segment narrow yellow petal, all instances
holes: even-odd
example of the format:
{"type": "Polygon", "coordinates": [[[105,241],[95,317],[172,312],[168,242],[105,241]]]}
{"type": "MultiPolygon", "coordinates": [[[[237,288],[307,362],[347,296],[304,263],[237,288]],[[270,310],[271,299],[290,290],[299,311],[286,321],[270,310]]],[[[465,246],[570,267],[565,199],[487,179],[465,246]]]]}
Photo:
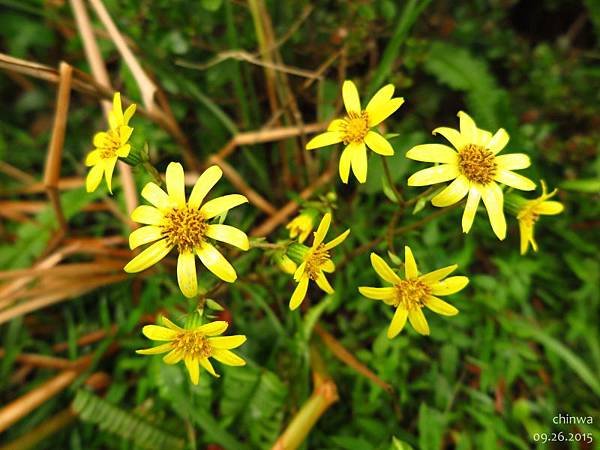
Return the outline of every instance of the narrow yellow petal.
{"type": "Polygon", "coordinates": [[[145,199],[154,206],[159,209],[164,210],[172,208],[174,206],[171,202],[167,193],[154,182],[148,182],[142,190],[141,195],[145,199]]]}
{"type": "Polygon", "coordinates": [[[246,363],[246,361],[232,352],[228,350],[224,349],[219,349],[213,351],[212,357],[218,361],[224,364],[232,366],[244,366],[246,363]]]}
{"type": "Polygon", "coordinates": [[[400,284],[402,280],[400,278],[389,266],[381,257],[374,253],[370,253],[370,258],[372,265],[374,269],[381,278],[390,283],[395,284],[400,284]]]}
{"type": "Polygon", "coordinates": [[[477,137],[477,133],[478,129],[474,121],[468,114],[463,111],[459,111],[458,115],[460,122],[460,132],[466,142],[471,143],[476,143],[477,137]]]}
{"type": "Polygon", "coordinates": [[[231,349],[236,348],[242,345],[247,340],[246,336],[242,335],[231,335],[233,336],[228,336],[212,337],[208,339],[210,344],[213,349],[231,349]]]}
{"type": "Polygon", "coordinates": [[[293,275],[293,279],[297,282],[299,282],[305,274],[304,275],[304,271],[306,267],[306,262],[302,262],[296,269],[293,275]]]}
{"type": "Polygon", "coordinates": [[[105,180],[109,191],[112,195],[112,177],[115,166],[118,159],[118,157],[114,157],[103,161],[105,162],[104,163],[104,170],[105,180]]]}
{"type": "Polygon", "coordinates": [[[197,275],[196,271],[195,256],[193,252],[189,251],[184,251],[178,255],[177,272],[177,277],[179,286],[185,297],[189,298],[196,297],[198,290],[197,275]]]}
{"type": "Polygon", "coordinates": [[[348,146],[355,146],[351,158],[351,164],[352,170],[357,179],[360,183],[365,183],[367,178],[367,168],[368,170],[366,147],[363,142],[360,143],[352,143],[348,146]]]}
{"type": "Polygon", "coordinates": [[[334,290],[327,279],[323,272],[321,271],[315,280],[319,288],[328,294],[333,294],[334,290]]]}
{"type": "Polygon", "coordinates": [[[103,148],[107,146],[108,134],[105,132],[99,132],[94,135],[93,139],[93,143],[94,147],[99,148],[103,148]]]}
{"type": "Polygon", "coordinates": [[[463,233],[468,233],[472,226],[478,207],[481,198],[481,194],[479,186],[472,186],[470,188],[462,218],[462,225],[463,233]]]}
{"type": "Polygon", "coordinates": [[[183,328],[180,327],[173,322],[165,316],[161,316],[161,320],[164,325],[171,329],[179,332],[183,331],[183,328]]]}
{"type": "Polygon", "coordinates": [[[458,153],[448,146],[440,144],[424,144],[412,147],[406,154],[406,157],[418,161],[457,164],[458,160],[458,153]]]}
{"type": "Polygon", "coordinates": [[[535,190],[536,186],[534,182],[527,178],[523,176],[508,170],[500,170],[495,174],[494,180],[514,188],[527,191],[535,190]]]}
{"type": "Polygon", "coordinates": [[[238,194],[228,194],[230,195],[221,196],[209,201],[202,206],[200,210],[205,216],[208,219],[212,218],[221,214],[235,207],[248,202],[248,200],[245,196],[238,194]]]}
{"type": "Polygon", "coordinates": [[[395,112],[404,102],[404,98],[398,97],[390,100],[384,104],[380,107],[368,113],[368,123],[369,127],[375,127],[395,112]]]}
{"type": "Polygon", "coordinates": [[[493,153],[496,154],[500,152],[507,144],[509,140],[509,134],[502,128],[498,130],[488,142],[486,147],[493,153]]]}
{"type": "Polygon", "coordinates": [[[384,287],[380,288],[372,287],[359,287],[358,289],[361,294],[366,297],[371,299],[380,300],[386,300],[391,299],[395,297],[395,288],[391,287],[384,287]]]}
{"type": "Polygon", "coordinates": [[[242,231],[232,226],[220,224],[212,224],[214,225],[209,225],[206,231],[206,236],[219,241],[225,242],[231,245],[233,245],[243,250],[249,250],[249,243],[247,235],[242,231]]]}
{"type": "Polygon", "coordinates": [[[179,208],[186,208],[186,203],[185,196],[184,171],[182,166],[180,163],[172,162],[167,167],[165,176],[168,195],[172,202],[179,208]]]}
{"type": "Polygon", "coordinates": [[[156,325],[147,325],[143,327],[142,332],[147,338],[157,341],[171,341],[177,336],[177,332],[168,328],[156,325]]]}
{"type": "Polygon", "coordinates": [[[129,243],[130,249],[134,249],[140,246],[148,243],[153,242],[164,237],[163,232],[161,228],[156,226],[145,226],[137,229],[131,232],[129,236],[129,243]]]}
{"type": "Polygon", "coordinates": [[[104,170],[104,163],[102,159],[95,165],[91,167],[86,178],[86,191],[91,192],[95,191],[99,185],[101,181],[104,170]]]}
{"type": "Polygon", "coordinates": [[[489,220],[493,230],[497,237],[502,241],[506,236],[506,222],[503,210],[503,194],[498,184],[493,182],[483,187],[482,198],[488,213],[489,220]]]}
{"type": "Polygon", "coordinates": [[[463,289],[469,283],[469,279],[464,276],[454,276],[445,279],[434,284],[430,286],[432,294],[437,295],[444,296],[453,294],[463,289]]]}
{"type": "Polygon", "coordinates": [[[431,285],[443,279],[455,270],[459,266],[456,264],[449,266],[430,272],[419,277],[422,282],[428,285],[431,285]]]}
{"type": "Polygon", "coordinates": [[[460,174],[457,165],[451,164],[444,164],[421,170],[412,175],[408,180],[408,186],[423,186],[435,184],[451,180],[459,176],[460,174]]]}
{"type": "Polygon", "coordinates": [[[458,309],[446,302],[434,296],[430,296],[426,298],[424,303],[427,308],[438,314],[446,316],[452,316],[458,314],[458,309]]]}
{"type": "Polygon", "coordinates": [[[430,200],[435,207],[444,207],[452,205],[463,199],[468,193],[470,186],[468,179],[464,176],[460,175],[449,185],[442,191],[430,200]]]}
{"type": "Polygon", "coordinates": [[[119,148],[116,152],[118,157],[125,158],[129,155],[131,149],[131,145],[130,144],[126,144],[119,147],[119,148]]]}
{"type": "Polygon", "coordinates": [[[308,276],[303,276],[300,280],[294,291],[290,300],[289,305],[290,310],[294,310],[298,308],[306,296],[309,280],[308,276]]]}
{"type": "Polygon", "coordinates": [[[536,207],[536,213],[544,215],[553,215],[560,214],[564,209],[564,205],[557,201],[544,201],[536,207]]]}
{"type": "Polygon", "coordinates": [[[378,90],[366,106],[365,111],[370,115],[384,107],[392,98],[394,93],[395,88],[393,84],[388,84],[378,90]]]}
{"type": "Polygon", "coordinates": [[[323,217],[317,229],[314,233],[314,239],[312,248],[317,248],[323,241],[330,227],[332,217],[331,213],[326,213],[323,217]]]}
{"type": "Polygon", "coordinates": [[[394,314],[393,318],[387,331],[387,336],[389,340],[395,337],[401,332],[405,325],[408,314],[407,310],[401,308],[397,308],[394,314]]]}
{"type": "Polygon", "coordinates": [[[183,351],[177,350],[173,350],[163,357],[163,361],[167,364],[171,365],[176,364],[182,360],[184,355],[183,351]]]}
{"type": "Polygon", "coordinates": [[[193,384],[196,385],[199,383],[199,363],[197,359],[188,358],[184,358],[184,362],[189,373],[190,379],[193,384]]]}
{"type": "Polygon", "coordinates": [[[389,156],[394,155],[394,151],[392,145],[384,137],[377,133],[373,131],[369,131],[365,138],[365,142],[368,147],[376,153],[385,156],[389,156]]]}
{"type": "Polygon", "coordinates": [[[172,345],[169,341],[169,343],[162,344],[158,346],[146,349],[142,349],[136,350],[136,353],[146,355],[152,355],[161,354],[169,351],[172,350],[172,345]]]}
{"type": "Polygon", "coordinates": [[[356,86],[351,80],[347,80],[343,83],[342,90],[342,95],[345,108],[348,113],[361,113],[361,108],[359,96],[356,86]]]}
{"type": "Polygon", "coordinates": [[[480,129],[477,129],[476,133],[475,134],[475,140],[473,143],[482,147],[487,148],[488,143],[490,142],[492,138],[492,134],[488,131],[480,129]]]}
{"type": "Polygon", "coordinates": [[[120,92],[116,92],[113,97],[113,101],[111,113],[112,111],[119,123],[121,123],[121,122],[123,118],[121,96],[120,97],[120,92]]]}
{"type": "Polygon", "coordinates": [[[348,229],[337,237],[326,244],[325,245],[325,250],[329,250],[337,246],[343,242],[348,236],[350,233],[350,229],[348,229]]]}
{"type": "Polygon", "coordinates": [[[405,276],[407,280],[413,279],[418,277],[418,272],[417,265],[410,247],[405,246],[405,276]]]}
{"type": "Polygon", "coordinates": [[[163,259],[170,251],[172,249],[172,245],[168,243],[167,238],[154,243],[135,257],[124,267],[124,271],[130,273],[136,273],[144,270],[163,259]]]}
{"type": "Polygon", "coordinates": [[[420,307],[416,309],[411,311],[410,311],[408,315],[409,320],[411,324],[417,333],[424,335],[429,335],[430,331],[427,321],[420,307]]]}
{"type": "Polygon", "coordinates": [[[199,361],[200,365],[208,372],[213,376],[217,378],[221,376],[217,374],[208,358],[200,358],[199,361]]]}
{"type": "Polygon", "coordinates": [[[136,110],[136,104],[131,104],[125,111],[123,115],[123,123],[124,125],[128,125],[129,121],[134,114],[136,110]]]}
{"type": "Polygon", "coordinates": [[[208,193],[220,179],[222,175],[222,171],[218,166],[214,165],[204,171],[197,180],[189,197],[188,206],[193,209],[199,208],[208,193]]]}
{"type": "Polygon", "coordinates": [[[86,157],[85,164],[87,166],[93,166],[97,164],[101,161],[101,151],[97,149],[95,149],[88,153],[86,157]]]}
{"type": "Polygon", "coordinates": [[[440,134],[453,145],[455,149],[460,150],[468,143],[458,130],[452,128],[446,127],[439,127],[433,130],[432,134],[437,135],[435,134],[440,134]]]}
{"type": "Polygon", "coordinates": [[[118,133],[121,144],[125,144],[129,139],[130,138],[133,131],[133,128],[126,126],[122,126],[118,128],[118,133]]]}
{"type": "Polygon", "coordinates": [[[136,222],[149,225],[160,225],[163,220],[164,216],[157,208],[147,205],[142,205],[133,210],[131,215],[131,219],[136,222]]]}
{"type": "Polygon", "coordinates": [[[533,226],[528,224],[523,221],[519,221],[520,237],[520,251],[521,255],[525,255],[527,252],[530,243],[533,239],[533,226]]]}
{"type": "MultiPolygon", "coordinates": [[[[332,260],[328,259],[323,263],[322,270],[327,273],[331,273],[335,271],[335,265],[332,260]]],[[[331,242],[328,244],[327,244],[328,246],[331,242]]]]}
{"type": "Polygon", "coordinates": [[[229,325],[227,321],[214,321],[196,328],[195,330],[198,331],[206,336],[216,336],[220,335],[226,331],[229,325]]]}
{"type": "Polygon", "coordinates": [[[327,129],[327,131],[343,131],[345,120],[343,119],[334,119],[329,125],[327,129]]]}
{"type": "Polygon", "coordinates": [[[327,131],[316,136],[311,139],[306,145],[306,149],[309,150],[331,145],[336,144],[342,141],[343,137],[342,133],[337,131],[327,131]]]}
{"type": "Polygon", "coordinates": [[[531,161],[528,155],[521,153],[515,153],[513,154],[508,154],[496,156],[495,160],[498,170],[514,170],[525,169],[531,165],[531,161]]]}
{"type": "Polygon", "coordinates": [[[349,175],[353,151],[353,147],[348,146],[342,151],[339,162],[339,174],[341,179],[343,183],[347,183],[349,175]]]}
{"type": "Polygon", "coordinates": [[[196,252],[203,264],[215,275],[224,281],[232,283],[238,278],[235,270],[232,266],[215,247],[210,244],[205,242],[201,247],[196,249],[196,252]]]}

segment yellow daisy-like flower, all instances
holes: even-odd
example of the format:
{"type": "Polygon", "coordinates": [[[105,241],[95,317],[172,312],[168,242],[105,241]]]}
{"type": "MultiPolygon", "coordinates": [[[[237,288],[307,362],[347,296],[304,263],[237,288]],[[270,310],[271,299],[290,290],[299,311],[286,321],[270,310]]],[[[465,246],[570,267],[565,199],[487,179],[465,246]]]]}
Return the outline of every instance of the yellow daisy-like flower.
{"type": "Polygon", "coordinates": [[[109,114],[109,125],[110,129],[105,132],[100,132],[95,135],[93,139],[94,150],[89,153],[86,158],[85,165],[91,167],[86,179],[86,188],[87,192],[92,192],[96,190],[99,185],[104,174],[109,191],[112,193],[111,181],[114,168],[119,157],[124,158],[128,156],[131,148],[128,142],[133,130],[128,124],[136,109],[136,105],[132,104],[123,113],[121,102],[120,95],[117,91],[114,96],[113,101],[113,107],[109,114]]]}
{"type": "Polygon", "coordinates": [[[393,286],[389,287],[359,287],[359,292],[370,299],[381,300],[386,304],[394,306],[396,310],[386,336],[391,339],[398,335],[404,328],[407,318],[415,330],[422,335],[428,335],[430,331],[426,318],[422,311],[424,306],[441,315],[452,316],[458,314],[458,309],[437,297],[453,294],[463,289],[470,282],[466,276],[459,276],[445,278],[459,266],[455,264],[420,276],[411,249],[405,245],[405,279],[400,278],[381,257],[371,252],[371,263],[378,275],[393,286]]]}
{"type": "Polygon", "coordinates": [[[453,180],[446,188],[432,199],[432,205],[440,207],[449,206],[458,202],[468,195],[462,219],[462,228],[464,233],[469,233],[481,198],[487,210],[492,228],[499,239],[503,240],[506,235],[506,222],[503,210],[503,193],[498,182],[522,190],[535,190],[535,184],[530,180],[512,171],[530,167],[530,158],[525,154],[519,153],[496,156],[509,142],[509,137],[505,129],[500,129],[493,135],[489,132],[478,128],[472,118],[462,111],[457,114],[460,119],[460,131],[445,127],[434,129],[433,134],[441,133],[456,149],[440,144],[427,144],[415,146],[407,152],[406,157],[417,161],[442,163],[413,174],[408,180],[409,186],[425,186],[453,180]]]}
{"type": "Polygon", "coordinates": [[[546,185],[542,180],[542,195],[536,199],[524,202],[517,213],[517,218],[519,223],[520,233],[520,251],[522,255],[526,254],[530,243],[533,249],[537,253],[538,247],[534,237],[534,226],[540,215],[556,215],[561,213],[564,209],[563,204],[557,201],[549,201],[547,200],[557,194],[557,189],[548,194],[546,185]]]}
{"type": "Polygon", "coordinates": [[[242,345],[247,340],[245,335],[220,336],[227,328],[229,324],[225,321],[216,321],[190,329],[185,329],[178,326],[165,317],[162,317],[163,323],[167,326],[150,325],[144,326],[142,331],[145,336],[155,341],[167,341],[167,342],[152,348],[137,350],[137,354],[152,355],[169,352],[162,359],[167,364],[175,364],[183,360],[188,371],[192,383],[197,385],[199,381],[200,366],[215,377],[219,377],[209,360],[211,357],[224,364],[232,366],[244,366],[246,361],[229,350],[242,345]]]}
{"type": "Polygon", "coordinates": [[[400,97],[392,98],[394,91],[394,86],[389,84],[380,89],[369,102],[364,110],[362,109],[357,88],[352,81],[346,80],[343,85],[342,94],[347,116],[343,119],[336,119],[331,122],[326,132],[318,135],[308,142],[306,149],[310,150],[342,142],[347,145],[341,155],[339,165],[339,173],[343,182],[347,183],[351,166],[354,174],[360,183],[366,182],[367,174],[367,159],[366,146],[381,155],[388,156],[393,155],[394,151],[390,143],[381,135],[371,129],[379,124],[398,109],[403,104],[404,99],[400,97]]]}
{"type": "Polygon", "coordinates": [[[294,273],[294,279],[298,284],[295,289],[290,300],[289,306],[291,310],[295,310],[302,302],[306,296],[308,288],[309,281],[313,279],[321,289],[330,295],[334,291],[324,273],[331,273],[335,270],[335,266],[330,257],[329,251],[343,242],[350,233],[349,229],[334,239],[327,243],[323,242],[330,226],[331,220],[331,214],[327,212],[321,221],[314,235],[314,239],[312,247],[306,250],[301,257],[302,261],[294,273]]]}
{"type": "Polygon", "coordinates": [[[309,209],[301,212],[301,214],[296,217],[287,224],[285,228],[289,230],[289,235],[291,239],[295,239],[297,236],[299,242],[302,243],[306,240],[312,230],[313,230],[317,212],[316,210],[309,209]]]}
{"type": "Polygon", "coordinates": [[[216,276],[227,282],[234,282],[237,278],[236,271],[217,249],[210,243],[209,239],[225,242],[244,250],[250,249],[247,235],[237,228],[222,224],[212,224],[208,221],[249,200],[244,195],[232,194],[219,197],[202,204],[207,194],[223,175],[219,166],[211,166],[199,176],[186,204],[183,168],[180,163],[171,162],[166,171],[166,192],[153,182],[147,183],[140,194],[154,206],[143,205],[136,208],[130,217],[135,221],[147,225],[133,231],[129,237],[129,244],[131,249],[154,242],[128,263],[124,268],[125,272],[134,273],[139,272],[153,265],[162,259],[175,247],[178,252],[177,274],[179,286],[184,295],[189,298],[195,296],[198,290],[195,256],[216,276]]]}

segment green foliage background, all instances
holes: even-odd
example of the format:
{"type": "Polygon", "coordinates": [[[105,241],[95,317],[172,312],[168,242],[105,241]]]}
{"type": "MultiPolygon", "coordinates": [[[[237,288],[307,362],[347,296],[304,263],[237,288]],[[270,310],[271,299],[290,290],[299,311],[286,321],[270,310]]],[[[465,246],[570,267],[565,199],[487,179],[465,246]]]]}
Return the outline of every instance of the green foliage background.
{"type": "MultiPolygon", "coordinates": [[[[250,363],[244,369],[219,366],[220,380],[202,373],[200,386],[191,386],[182,367],[164,366],[158,357],[139,357],[133,350],[149,345],[140,332],[140,317],[158,310],[181,311],[186,303],[167,272],[145,279],[139,302],[133,303],[128,281],[36,313],[35,323],[17,319],[0,328],[5,355],[0,361],[1,403],[6,404],[54,375],[39,369],[20,385],[10,383],[19,352],[50,354],[51,343],[69,341],[69,358],[95,354],[94,368],[110,373],[111,383],[102,400],[75,386],[46,403],[0,436],[4,444],[26,433],[74,401],[81,418],[34,447],[52,449],[206,448],[211,443],[230,449],[269,448],[311,391],[308,345],[317,320],[363,363],[396,388],[392,396],[335,359],[316,337],[328,370],[338,386],[340,399],[319,421],[304,446],[311,449],[535,449],[534,432],[592,432],[595,443],[586,447],[574,442],[538,448],[595,448],[600,437],[600,386],[599,293],[600,89],[600,4],[594,0],[529,2],[522,0],[300,2],[266,1],[276,35],[282,37],[306,7],[312,8],[305,22],[280,47],[284,62],[312,71],[345,45],[347,77],[356,81],[363,96],[390,81],[407,102],[386,124],[397,154],[389,160],[394,178],[409,198],[422,190],[406,187],[406,177],[422,166],[403,157],[410,146],[436,140],[428,134],[435,126],[457,126],[456,111],[466,109],[484,129],[506,128],[511,137],[508,149],[529,154],[534,164],[523,173],[559,189],[566,213],[539,221],[536,229],[541,252],[519,256],[517,222],[510,220],[507,240],[498,242],[481,210],[469,235],[461,234],[459,209],[395,240],[396,251],[410,244],[423,272],[458,262],[459,272],[472,278],[469,287],[449,300],[462,312],[451,319],[428,314],[433,335],[424,339],[408,327],[392,342],[384,335],[393,310],[359,296],[358,285],[377,285],[367,252],[351,258],[333,278],[334,294],[325,300],[314,290],[312,311],[289,313],[287,303],[293,287],[290,278],[265,262],[261,250],[252,250],[235,263],[241,279],[220,299],[232,315],[232,330],[250,337],[240,352],[250,363]],[[93,346],[77,348],[76,337],[116,323],[118,335],[93,346]],[[559,413],[593,417],[593,425],[556,426],[551,419],[559,413]],[[120,345],[112,358],[99,358],[112,341],[120,345]],[[34,327],[51,325],[51,334],[36,333],[34,327]]],[[[106,5],[121,30],[135,43],[136,54],[166,92],[176,116],[201,160],[220,149],[235,132],[258,129],[270,116],[262,68],[230,59],[203,70],[182,67],[181,62],[205,63],[226,50],[258,51],[256,36],[247,4],[235,1],[106,0],[106,5]]],[[[89,72],[68,3],[1,0],[0,5],[0,49],[10,55],[55,66],[61,59],[89,72]]],[[[1,72],[0,158],[41,180],[56,88],[38,80],[23,81],[1,72]]],[[[351,227],[352,234],[336,254],[338,262],[357,247],[382,234],[395,208],[382,191],[383,170],[378,159],[370,158],[368,184],[343,186],[336,178],[328,188],[338,194],[333,233],[351,227]]],[[[27,268],[42,252],[56,223],[49,209],[27,225],[5,220],[0,225],[0,269],[27,268]]],[[[279,206],[294,196],[272,172],[278,166],[276,144],[241,147],[229,160],[255,189],[279,206]]],[[[95,99],[73,94],[62,175],[84,174],[83,160],[93,134],[105,126],[95,99]]],[[[82,208],[104,194],[100,191],[91,196],[78,189],[62,195],[67,217],[75,234],[100,236],[118,227],[107,213],[82,213],[82,208]]],[[[297,96],[305,122],[329,119],[340,91],[335,64],[323,80],[297,96]]],[[[149,121],[135,116],[133,144],[141,147],[146,140],[161,171],[171,160],[181,160],[181,150],[167,134],[149,121]]],[[[132,99],[141,99],[134,80],[108,39],[99,39],[115,86],[132,99]]],[[[259,211],[247,205],[232,213],[229,222],[247,230],[264,219],[259,211]]],[[[403,217],[399,225],[412,223],[435,209],[431,205],[403,217]]],[[[7,193],[16,181],[0,173],[2,191],[7,193]]],[[[314,153],[326,165],[333,151],[326,149],[314,153]]],[[[226,182],[221,182],[216,193],[234,192],[226,182]]],[[[291,75],[294,93],[305,80],[291,75]]],[[[300,187],[305,177],[299,170],[293,174],[300,187]]],[[[282,227],[269,240],[287,235],[282,227]]],[[[201,283],[215,283],[205,271],[201,283]]],[[[115,200],[122,204],[121,189],[117,186],[115,200]]],[[[385,256],[384,243],[375,250],[385,256]]],[[[136,173],[140,187],[146,178],[136,173]]]]}

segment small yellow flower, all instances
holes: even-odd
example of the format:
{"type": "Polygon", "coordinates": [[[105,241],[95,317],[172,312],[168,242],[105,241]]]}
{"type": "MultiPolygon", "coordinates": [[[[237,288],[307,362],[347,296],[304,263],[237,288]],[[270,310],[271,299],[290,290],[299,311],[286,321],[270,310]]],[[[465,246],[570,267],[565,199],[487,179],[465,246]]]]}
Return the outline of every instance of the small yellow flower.
{"type": "Polygon", "coordinates": [[[183,166],[173,162],[167,167],[166,174],[167,193],[152,181],[146,185],[140,194],[154,206],[143,205],[136,208],[132,213],[131,217],[134,221],[148,225],[135,230],[129,235],[129,244],[131,249],[151,242],[155,242],[140,253],[123,268],[126,272],[135,273],[146,269],[161,260],[175,247],[179,253],[177,268],[178,283],[183,294],[188,298],[196,295],[198,287],[196,270],[195,255],[199,257],[202,263],[216,276],[227,282],[234,282],[237,278],[236,271],[217,249],[210,243],[209,239],[225,242],[244,250],[249,250],[249,242],[246,234],[237,228],[222,224],[211,224],[209,221],[231,209],[248,201],[244,195],[232,194],[219,197],[202,204],[207,194],[223,175],[219,166],[211,166],[199,176],[186,204],[183,166]]]}
{"type": "Polygon", "coordinates": [[[379,124],[398,109],[403,104],[404,99],[400,97],[392,98],[394,91],[394,86],[389,84],[380,89],[369,102],[364,110],[362,110],[357,89],[352,81],[348,80],[343,83],[342,95],[347,114],[344,119],[335,119],[330,123],[326,132],[318,135],[309,141],[305,149],[309,150],[343,142],[346,146],[340,157],[339,172],[342,182],[347,183],[351,166],[355,176],[360,183],[365,183],[367,176],[367,160],[366,145],[380,155],[388,156],[393,155],[394,151],[390,143],[382,136],[371,129],[379,124]]]}
{"type": "Polygon", "coordinates": [[[197,385],[199,381],[199,365],[215,377],[219,377],[209,360],[211,357],[224,364],[234,366],[244,366],[246,361],[229,350],[240,346],[247,340],[245,335],[220,336],[227,328],[229,324],[225,321],[216,321],[190,329],[185,329],[178,326],[165,317],[162,317],[163,323],[167,326],[150,325],[144,326],[142,331],[145,336],[155,341],[168,341],[165,343],[152,348],[136,350],[137,354],[152,355],[169,352],[162,358],[166,364],[175,364],[183,360],[188,371],[192,383],[197,385]]]}
{"type": "Polygon", "coordinates": [[[113,107],[109,114],[109,130],[97,133],[93,139],[94,150],[89,153],[86,158],[85,165],[91,167],[86,179],[86,188],[87,192],[92,192],[96,190],[99,185],[104,174],[109,191],[112,193],[111,181],[114,168],[119,157],[125,158],[129,155],[130,149],[128,142],[133,130],[128,124],[136,109],[136,105],[132,104],[123,113],[121,104],[120,93],[116,92],[114,96],[113,101],[113,107]]]}
{"type": "Polygon", "coordinates": [[[289,235],[291,239],[295,239],[297,236],[299,242],[302,243],[306,240],[312,230],[313,230],[316,217],[317,211],[312,209],[308,209],[301,212],[301,214],[296,217],[287,224],[285,228],[289,230],[289,235]]]}
{"type": "Polygon", "coordinates": [[[405,245],[405,279],[401,279],[388,265],[383,259],[374,253],[371,253],[371,262],[374,269],[381,278],[394,285],[390,287],[359,287],[359,292],[370,299],[381,300],[386,304],[394,306],[396,310],[386,335],[390,340],[400,333],[408,319],[415,330],[422,335],[428,335],[430,331],[427,321],[422,311],[423,305],[439,314],[449,316],[457,315],[458,311],[455,307],[436,297],[453,294],[463,289],[468,283],[468,278],[462,275],[445,278],[458,267],[456,264],[419,276],[416,263],[410,248],[405,245]]]}
{"type": "Polygon", "coordinates": [[[308,289],[309,280],[315,281],[320,289],[329,294],[333,293],[334,291],[324,273],[331,273],[335,270],[335,266],[330,257],[329,251],[344,241],[350,233],[349,229],[328,243],[323,243],[331,222],[331,214],[327,212],[321,221],[314,235],[314,239],[312,247],[306,250],[302,256],[302,261],[298,267],[294,274],[294,279],[298,284],[295,289],[290,300],[289,306],[291,310],[295,310],[301,304],[305,297],[308,289]]]}
{"type": "Polygon", "coordinates": [[[540,215],[556,215],[561,213],[564,209],[563,203],[555,201],[546,201],[557,193],[556,189],[548,194],[546,185],[542,180],[542,195],[534,200],[526,201],[520,208],[517,215],[520,231],[520,251],[522,255],[526,254],[530,243],[534,251],[538,250],[537,244],[534,238],[534,226],[540,215]]]}
{"type": "Polygon", "coordinates": [[[274,256],[275,261],[279,268],[284,272],[288,274],[293,275],[297,269],[297,264],[284,253],[282,253],[274,256]]]}
{"type": "Polygon", "coordinates": [[[440,144],[427,144],[415,146],[407,152],[406,156],[411,159],[426,162],[443,163],[414,173],[408,180],[409,186],[425,186],[453,180],[446,188],[432,199],[432,205],[439,207],[449,206],[458,202],[468,195],[462,219],[462,228],[464,233],[469,233],[481,198],[487,210],[492,228],[499,239],[503,240],[506,235],[506,222],[503,209],[503,193],[498,182],[522,190],[535,190],[535,184],[527,178],[512,171],[530,167],[530,158],[526,155],[521,153],[496,156],[509,142],[509,137],[504,129],[500,129],[493,135],[489,132],[478,128],[472,118],[462,111],[457,114],[460,119],[460,131],[445,127],[434,129],[433,134],[439,133],[447,139],[456,149],[440,144]]]}

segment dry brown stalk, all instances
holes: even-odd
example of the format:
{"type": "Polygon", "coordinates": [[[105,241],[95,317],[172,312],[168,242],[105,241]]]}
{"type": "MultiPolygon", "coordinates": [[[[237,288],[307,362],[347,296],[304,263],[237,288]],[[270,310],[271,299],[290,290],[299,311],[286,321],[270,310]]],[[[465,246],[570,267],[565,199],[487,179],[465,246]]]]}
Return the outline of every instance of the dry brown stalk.
{"type": "Polygon", "coordinates": [[[0,161],[0,171],[8,176],[13,178],[23,183],[28,184],[32,183],[36,181],[34,177],[18,168],[13,166],[5,161],[0,161]]]}
{"type": "Polygon", "coordinates": [[[77,416],[70,408],[66,408],[11,442],[1,447],[0,450],[24,450],[36,447],[47,438],[69,425],[76,420],[77,416]]]}
{"type": "MultiPolygon", "coordinates": [[[[103,339],[104,337],[113,335],[117,331],[117,326],[113,324],[108,330],[102,329],[91,332],[81,337],[76,340],[76,344],[79,346],[85,346],[99,341],[103,339]]],[[[60,352],[68,350],[69,346],[69,343],[65,341],[53,345],[51,349],[55,352],[60,352]]]]}
{"type": "MultiPolygon", "coordinates": [[[[23,353],[16,356],[16,361],[20,363],[36,367],[56,369],[72,369],[75,363],[76,362],[63,358],[55,357],[51,356],[36,354],[23,353]]],[[[5,357],[5,350],[0,348],[0,358],[5,357]]]]}

